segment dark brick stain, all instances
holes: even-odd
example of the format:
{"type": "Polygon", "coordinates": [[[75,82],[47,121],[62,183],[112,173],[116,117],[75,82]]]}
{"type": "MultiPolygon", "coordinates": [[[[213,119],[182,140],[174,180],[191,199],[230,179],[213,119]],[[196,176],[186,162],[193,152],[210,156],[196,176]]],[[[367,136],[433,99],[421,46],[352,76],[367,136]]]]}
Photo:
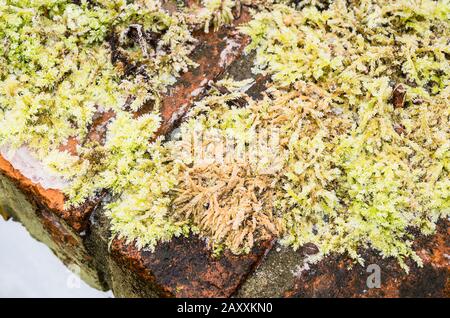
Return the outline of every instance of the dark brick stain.
{"type": "Polygon", "coordinates": [[[111,251],[116,261],[126,266],[131,270],[139,274],[142,280],[146,280],[154,286],[160,296],[169,297],[230,297],[248,275],[270,246],[270,242],[265,242],[252,250],[249,254],[238,256],[228,252],[218,257],[214,257],[204,241],[196,236],[175,238],[169,242],[158,244],[154,252],[144,251],[139,251],[132,245],[128,245],[120,240],[113,240],[111,251]]]}
{"type": "Polygon", "coordinates": [[[237,81],[240,81],[252,78],[254,79],[254,84],[246,91],[247,95],[256,100],[263,98],[263,92],[267,89],[266,85],[270,82],[270,76],[265,76],[260,74],[255,76],[252,71],[252,68],[254,65],[255,54],[253,52],[248,54],[243,54],[237,59],[231,63],[224,74],[219,77],[219,79],[223,79],[226,75],[230,77],[237,81]]]}
{"type": "Polygon", "coordinates": [[[400,285],[399,292],[399,297],[448,297],[450,296],[448,288],[448,269],[442,270],[433,266],[427,263],[420,271],[420,275],[412,275],[410,279],[406,280],[400,285]]]}

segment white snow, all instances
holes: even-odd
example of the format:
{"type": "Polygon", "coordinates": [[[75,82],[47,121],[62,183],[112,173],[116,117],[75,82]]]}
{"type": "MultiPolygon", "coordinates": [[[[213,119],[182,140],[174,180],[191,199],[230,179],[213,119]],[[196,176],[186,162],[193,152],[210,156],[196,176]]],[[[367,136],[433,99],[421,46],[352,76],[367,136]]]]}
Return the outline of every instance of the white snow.
{"type": "Polygon", "coordinates": [[[111,291],[103,292],[97,290],[89,286],[82,280],[78,276],[80,268],[73,264],[69,265],[69,269],[60,261],[46,245],[33,239],[24,227],[19,223],[11,221],[5,222],[0,216],[0,253],[1,257],[0,266],[0,298],[18,297],[33,298],[39,297],[74,298],[82,297],[85,298],[113,298],[111,291]]]}
{"type": "Polygon", "coordinates": [[[0,154],[17,170],[24,176],[33,182],[41,185],[45,189],[54,189],[61,190],[68,186],[68,181],[61,177],[54,174],[37,159],[27,147],[23,146],[15,150],[11,150],[6,146],[2,146],[0,149],[0,154]]]}

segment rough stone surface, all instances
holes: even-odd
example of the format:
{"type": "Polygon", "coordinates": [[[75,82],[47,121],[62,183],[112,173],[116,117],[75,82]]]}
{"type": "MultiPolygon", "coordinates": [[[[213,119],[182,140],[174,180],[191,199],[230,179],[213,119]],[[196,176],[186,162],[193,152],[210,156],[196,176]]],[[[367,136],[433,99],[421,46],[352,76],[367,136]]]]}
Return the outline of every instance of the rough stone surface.
{"type": "Polygon", "coordinates": [[[290,248],[282,247],[275,245],[270,251],[253,274],[244,283],[236,295],[236,297],[282,297],[286,291],[295,287],[295,278],[294,273],[303,262],[305,257],[299,250],[295,252],[290,248]]]}

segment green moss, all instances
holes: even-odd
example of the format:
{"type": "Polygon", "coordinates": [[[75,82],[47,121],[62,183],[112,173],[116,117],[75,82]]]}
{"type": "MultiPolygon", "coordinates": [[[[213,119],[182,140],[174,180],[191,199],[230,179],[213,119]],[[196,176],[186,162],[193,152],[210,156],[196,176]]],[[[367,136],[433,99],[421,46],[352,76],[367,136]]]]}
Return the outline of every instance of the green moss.
{"type": "Polygon", "coordinates": [[[308,242],[314,242],[323,256],[331,252],[344,252],[362,262],[358,253],[361,248],[373,247],[385,257],[393,256],[404,266],[404,257],[412,257],[420,261],[412,250],[410,229],[416,227],[426,234],[431,233],[438,218],[448,216],[450,195],[448,162],[449,76],[448,45],[444,45],[449,35],[449,1],[420,1],[416,3],[408,1],[363,1],[348,7],[344,1],[335,1],[325,11],[310,5],[298,11],[286,6],[279,6],[273,11],[257,13],[252,21],[241,30],[253,38],[249,50],[256,50],[257,60],[255,71],[270,74],[276,86],[291,89],[293,83],[304,81],[318,86],[327,102],[326,110],[317,114],[321,128],[311,135],[300,130],[292,139],[291,154],[287,166],[287,182],[284,186],[286,193],[278,204],[285,212],[287,231],[284,242],[296,248],[308,242]],[[401,83],[407,89],[405,105],[394,109],[391,99],[393,88],[390,83],[401,83]],[[338,131],[332,132],[327,122],[332,117],[338,131]]]}
{"type": "MultiPolygon", "coordinates": [[[[146,220],[149,240],[142,239],[144,245],[180,232],[183,227],[169,224],[164,217],[163,208],[168,201],[160,198],[174,181],[170,171],[165,172],[158,160],[160,141],[149,144],[160,124],[158,107],[160,94],[164,92],[167,86],[173,84],[180,73],[195,65],[188,57],[194,42],[183,16],[179,14],[169,14],[162,10],[159,1],[137,1],[133,3],[122,1],[81,1],[80,5],[67,1],[1,1],[0,18],[0,37],[5,41],[0,50],[0,144],[12,149],[26,144],[54,171],[70,180],[70,187],[64,190],[69,197],[68,206],[81,204],[106,189],[120,196],[119,201],[110,206],[109,213],[112,217],[113,232],[132,217],[133,209],[129,204],[134,200],[136,204],[133,208],[142,208],[142,202],[146,201],[154,221],[146,220]],[[113,112],[114,116],[109,125],[105,143],[100,144],[89,139],[86,133],[97,115],[106,112],[113,112]],[[133,113],[145,103],[154,103],[154,113],[134,118],[133,113]],[[69,138],[76,138],[78,145],[75,154],[60,151],[60,147],[67,143],[69,138]],[[143,41],[138,32],[154,37],[153,42],[143,41]],[[156,185],[148,193],[143,190],[137,194],[134,190],[147,188],[151,183],[156,185]],[[140,69],[136,72],[128,72],[129,67],[140,69]],[[158,171],[159,181],[153,177],[158,171]],[[115,209],[122,209],[118,214],[115,209]]],[[[120,234],[127,235],[138,230],[127,232],[124,228],[120,234]]],[[[134,227],[131,221],[127,228],[134,227]]]]}
{"type": "Polygon", "coordinates": [[[379,251],[383,257],[395,257],[405,269],[404,260],[411,257],[420,262],[412,249],[412,228],[427,234],[433,233],[437,220],[449,215],[450,208],[449,55],[448,45],[450,5],[448,1],[407,1],[363,0],[347,5],[347,1],[338,0],[326,6],[303,0],[296,8],[274,3],[287,1],[250,1],[255,9],[253,19],[240,30],[252,39],[247,49],[256,51],[255,72],[271,75],[272,83],[268,94],[261,101],[253,101],[242,92],[249,81],[239,83],[228,79],[216,84],[229,90],[225,95],[214,89],[197,104],[180,128],[181,135],[168,142],[154,136],[161,122],[159,111],[160,94],[194,63],[188,57],[194,41],[189,32],[199,25],[216,28],[233,20],[238,10],[235,1],[203,1],[198,10],[184,10],[170,14],[162,10],[160,1],[82,1],[79,5],[68,1],[0,1],[0,35],[5,44],[0,47],[0,144],[13,148],[27,144],[47,166],[72,181],[66,191],[70,205],[79,205],[106,189],[116,198],[106,209],[111,221],[113,235],[136,243],[139,248],[153,248],[158,241],[193,232],[207,238],[217,255],[226,247],[237,253],[247,253],[256,242],[276,235],[295,249],[310,241],[319,247],[318,258],[331,253],[346,253],[361,263],[360,250],[371,247],[379,251]],[[199,128],[214,131],[220,138],[233,137],[236,143],[246,146],[257,144],[257,131],[276,131],[279,135],[279,150],[266,149],[252,161],[243,163],[232,157],[225,164],[209,163],[199,167],[181,136],[190,136],[199,128]],[[104,141],[93,141],[86,135],[96,116],[105,112],[113,112],[104,141]],[[59,151],[71,136],[79,143],[75,154],[59,151]],[[399,83],[406,91],[406,97],[395,107],[392,98],[399,83]],[[153,112],[135,117],[135,111],[152,102],[153,112]]]}

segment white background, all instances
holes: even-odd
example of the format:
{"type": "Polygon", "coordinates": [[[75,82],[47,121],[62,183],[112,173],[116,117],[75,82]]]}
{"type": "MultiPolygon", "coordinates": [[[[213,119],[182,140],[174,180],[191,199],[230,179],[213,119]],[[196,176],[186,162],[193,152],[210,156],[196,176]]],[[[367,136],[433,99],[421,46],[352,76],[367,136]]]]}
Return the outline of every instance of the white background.
{"type": "Polygon", "coordinates": [[[23,226],[19,223],[11,221],[4,221],[0,216],[0,297],[61,297],[65,298],[72,297],[80,297],[97,298],[112,297],[112,292],[102,292],[90,287],[66,268],[63,264],[51,251],[48,247],[32,238],[23,226]]]}

